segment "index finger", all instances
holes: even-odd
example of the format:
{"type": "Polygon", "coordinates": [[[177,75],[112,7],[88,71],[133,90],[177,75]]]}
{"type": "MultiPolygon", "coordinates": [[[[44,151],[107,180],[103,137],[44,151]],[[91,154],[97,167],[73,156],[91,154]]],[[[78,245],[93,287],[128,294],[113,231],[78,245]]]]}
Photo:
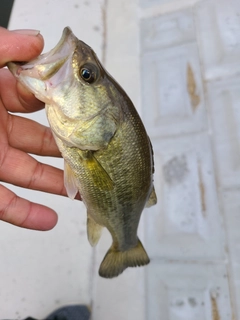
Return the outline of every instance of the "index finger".
{"type": "Polygon", "coordinates": [[[0,69],[0,96],[3,104],[6,109],[11,112],[19,112],[23,113],[30,112],[34,112],[43,108],[44,108],[44,103],[36,99],[35,96],[16,80],[9,70],[5,69],[0,69]]]}

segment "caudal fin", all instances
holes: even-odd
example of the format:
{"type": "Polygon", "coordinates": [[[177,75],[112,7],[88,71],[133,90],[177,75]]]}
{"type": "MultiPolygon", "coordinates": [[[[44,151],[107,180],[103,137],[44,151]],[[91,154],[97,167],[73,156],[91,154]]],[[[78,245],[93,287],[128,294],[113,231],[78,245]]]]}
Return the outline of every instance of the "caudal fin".
{"type": "Polygon", "coordinates": [[[115,250],[113,246],[110,247],[103,260],[100,266],[99,271],[99,276],[106,278],[111,278],[116,277],[124,271],[128,267],[134,267],[147,265],[150,261],[150,260],[140,240],[138,240],[137,246],[126,251],[119,251],[115,250]]]}

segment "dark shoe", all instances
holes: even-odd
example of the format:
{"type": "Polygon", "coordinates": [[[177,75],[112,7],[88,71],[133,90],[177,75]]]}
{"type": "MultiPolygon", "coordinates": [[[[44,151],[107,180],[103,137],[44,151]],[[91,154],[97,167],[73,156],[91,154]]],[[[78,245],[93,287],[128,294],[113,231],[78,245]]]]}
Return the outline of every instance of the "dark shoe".
{"type": "MultiPolygon", "coordinates": [[[[68,306],[60,308],[53,312],[45,319],[43,320],[90,320],[90,312],[88,308],[86,306],[82,305],[71,305],[73,306],[68,306]]],[[[28,318],[24,320],[38,320],[31,317],[28,317],[28,318]]]]}

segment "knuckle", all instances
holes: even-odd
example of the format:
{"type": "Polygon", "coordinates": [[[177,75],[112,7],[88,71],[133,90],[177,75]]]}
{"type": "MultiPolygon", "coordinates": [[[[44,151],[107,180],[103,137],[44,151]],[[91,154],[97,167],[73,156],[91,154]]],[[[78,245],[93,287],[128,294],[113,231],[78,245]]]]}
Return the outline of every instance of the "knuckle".
{"type": "Polygon", "coordinates": [[[31,177],[27,186],[27,188],[32,189],[36,189],[36,186],[41,179],[43,175],[44,171],[44,165],[41,163],[37,161],[35,167],[32,172],[31,177]]]}
{"type": "Polygon", "coordinates": [[[14,207],[16,207],[17,200],[18,198],[16,194],[12,194],[11,198],[7,201],[6,205],[0,207],[0,220],[6,221],[10,221],[11,223],[11,212],[14,207]]]}
{"type": "Polygon", "coordinates": [[[8,147],[7,143],[6,145],[4,144],[1,145],[0,154],[0,180],[1,178],[1,172],[5,162],[7,155],[8,147]]]}
{"type": "Polygon", "coordinates": [[[41,150],[42,154],[46,148],[47,147],[48,147],[50,143],[51,143],[53,138],[50,128],[46,127],[45,126],[42,140],[41,150]]]}

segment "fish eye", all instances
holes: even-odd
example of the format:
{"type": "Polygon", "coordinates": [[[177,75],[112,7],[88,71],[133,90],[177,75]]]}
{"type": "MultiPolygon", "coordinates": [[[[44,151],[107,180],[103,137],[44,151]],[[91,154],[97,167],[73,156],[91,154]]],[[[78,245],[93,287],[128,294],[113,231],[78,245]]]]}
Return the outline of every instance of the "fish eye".
{"type": "Polygon", "coordinates": [[[85,64],[85,65],[81,67],[80,71],[80,75],[83,80],[88,83],[91,84],[96,81],[96,80],[98,76],[98,71],[96,66],[94,65],[89,64],[85,64]]]}

